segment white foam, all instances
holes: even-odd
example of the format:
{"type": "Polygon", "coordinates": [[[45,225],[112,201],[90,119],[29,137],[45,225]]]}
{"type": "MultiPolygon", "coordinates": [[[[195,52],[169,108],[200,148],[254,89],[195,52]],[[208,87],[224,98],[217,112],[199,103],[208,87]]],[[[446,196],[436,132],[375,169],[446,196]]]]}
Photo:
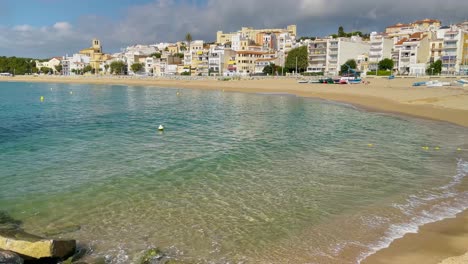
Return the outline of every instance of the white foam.
{"type": "Polygon", "coordinates": [[[393,207],[400,209],[402,213],[408,216],[412,216],[410,221],[406,223],[396,224],[390,225],[384,237],[374,244],[367,246],[369,250],[359,256],[356,262],[359,263],[369,256],[384,248],[386,248],[395,240],[409,233],[417,233],[420,226],[430,223],[440,221],[449,218],[453,218],[459,213],[468,209],[468,192],[458,193],[453,189],[468,175],[468,162],[460,159],[457,163],[457,173],[447,185],[437,188],[444,191],[440,194],[430,193],[419,196],[415,195],[410,196],[405,204],[394,204],[393,207]],[[439,203],[434,205],[428,209],[417,212],[417,208],[428,205],[432,202],[436,201],[440,199],[439,203]],[[450,204],[444,200],[449,198],[453,199],[450,204]]]}

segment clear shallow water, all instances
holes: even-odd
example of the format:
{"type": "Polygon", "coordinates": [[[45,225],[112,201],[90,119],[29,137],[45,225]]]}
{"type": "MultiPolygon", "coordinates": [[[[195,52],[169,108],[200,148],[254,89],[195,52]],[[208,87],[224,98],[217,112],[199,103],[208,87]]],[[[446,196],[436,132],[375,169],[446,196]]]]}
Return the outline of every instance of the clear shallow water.
{"type": "Polygon", "coordinates": [[[23,221],[23,229],[40,235],[62,230],[56,237],[77,239],[92,251],[90,257],[105,256],[110,263],[131,263],[146,247],[159,246],[173,257],[198,263],[354,263],[407,232],[415,232],[418,225],[451,216],[468,207],[467,153],[468,129],[448,124],[368,112],[345,105],[285,95],[226,93],[218,91],[184,90],[177,96],[177,90],[139,87],[26,83],[0,83],[0,209],[23,221]],[[165,133],[157,132],[158,124],[165,124],[165,133]]]}

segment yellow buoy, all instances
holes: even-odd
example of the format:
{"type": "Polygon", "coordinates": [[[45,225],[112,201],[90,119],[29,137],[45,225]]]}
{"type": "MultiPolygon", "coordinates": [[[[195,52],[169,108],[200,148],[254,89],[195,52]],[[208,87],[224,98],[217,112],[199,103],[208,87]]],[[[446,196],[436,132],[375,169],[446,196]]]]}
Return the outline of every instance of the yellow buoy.
{"type": "Polygon", "coordinates": [[[440,148],[438,147],[433,148],[436,150],[440,150],[440,148]]]}
{"type": "Polygon", "coordinates": [[[40,96],[40,101],[43,102],[44,100],[44,96],[40,96]]]}
{"type": "Polygon", "coordinates": [[[369,147],[373,147],[373,144],[368,144],[369,147]]]}
{"type": "Polygon", "coordinates": [[[164,130],[164,126],[163,125],[159,125],[158,129],[159,131],[163,131],[164,130]]]}
{"type": "Polygon", "coordinates": [[[462,149],[461,148],[457,148],[457,151],[461,151],[462,149]]]}
{"type": "Polygon", "coordinates": [[[175,94],[179,96],[181,94],[178,92],[175,94]]]}

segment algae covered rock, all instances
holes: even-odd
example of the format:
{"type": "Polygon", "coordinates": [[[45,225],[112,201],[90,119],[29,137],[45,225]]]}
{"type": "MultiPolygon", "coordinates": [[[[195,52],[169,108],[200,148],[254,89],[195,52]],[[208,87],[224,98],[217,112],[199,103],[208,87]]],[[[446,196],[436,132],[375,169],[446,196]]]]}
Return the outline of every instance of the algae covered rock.
{"type": "Polygon", "coordinates": [[[0,248],[6,250],[12,251],[26,257],[37,259],[44,258],[57,258],[62,259],[74,254],[76,247],[76,240],[61,240],[45,239],[25,232],[20,230],[0,230],[0,248]]]}
{"type": "Polygon", "coordinates": [[[15,253],[10,251],[6,251],[0,250],[0,263],[3,264],[23,264],[24,262],[22,258],[18,255],[15,253]]]}
{"type": "Polygon", "coordinates": [[[139,262],[139,264],[159,264],[164,255],[160,249],[158,248],[151,248],[144,252],[144,253],[139,262]]]}

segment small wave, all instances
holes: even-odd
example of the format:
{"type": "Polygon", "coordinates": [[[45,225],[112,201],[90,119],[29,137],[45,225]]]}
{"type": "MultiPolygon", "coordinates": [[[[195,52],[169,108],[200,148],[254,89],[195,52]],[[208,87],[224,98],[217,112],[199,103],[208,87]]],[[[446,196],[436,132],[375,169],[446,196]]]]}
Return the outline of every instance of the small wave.
{"type": "Polygon", "coordinates": [[[419,196],[413,195],[408,198],[406,204],[394,204],[394,207],[400,209],[402,213],[409,216],[413,215],[410,221],[406,223],[390,225],[384,237],[374,244],[368,246],[369,250],[358,257],[357,263],[361,263],[364,259],[382,249],[389,247],[393,241],[400,238],[409,233],[417,233],[420,226],[449,218],[453,218],[458,214],[468,209],[468,192],[458,193],[454,190],[468,174],[468,162],[463,160],[459,159],[457,163],[457,173],[447,185],[438,188],[436,189],[443,192],[437,194],[433,192],[419,196]],[[440,202],[426,210],[422,210],[416,213],[417,209],[427,205],[436,201],[440,202]],[[449,198],[454,200],[450,202],[443,202],[449,198]]]}

